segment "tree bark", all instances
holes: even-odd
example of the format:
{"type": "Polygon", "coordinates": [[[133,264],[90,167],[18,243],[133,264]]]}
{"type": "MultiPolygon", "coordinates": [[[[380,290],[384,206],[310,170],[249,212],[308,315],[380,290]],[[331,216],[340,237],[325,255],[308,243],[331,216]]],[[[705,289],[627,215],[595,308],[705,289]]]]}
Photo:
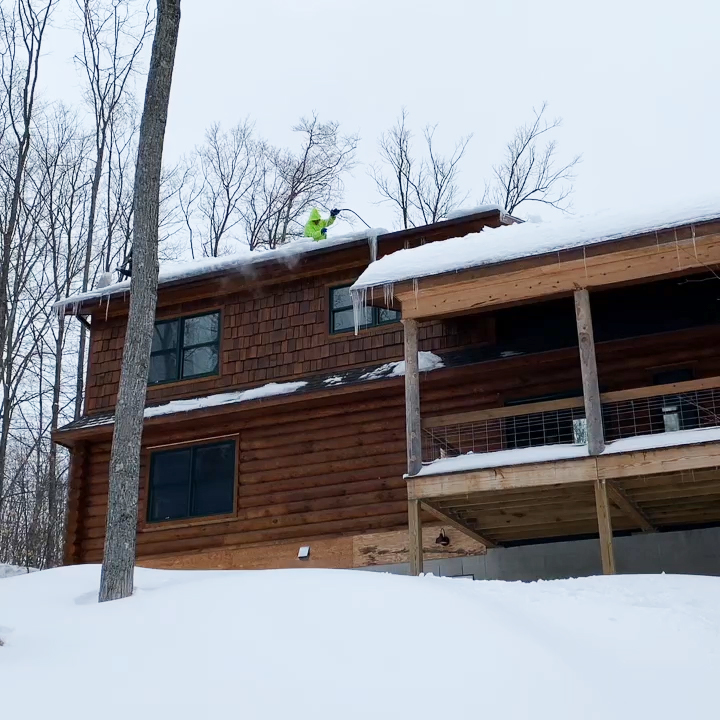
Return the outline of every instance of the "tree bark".
{"type": "Polygon", "coordinates": [[[115,417],[110,467],[110,482],[105,544],[99,596],[99,602],[127,597],[132,594],[135,560],[140,456],[144,406],[157,295],[158,271],[158,234],[160,187],[163,147],[173,70],[180,20],[180,0],[157,0],[157,18],[140,131],[134,190],[134,213],[133,272],[131,281],[129,314],[115,417]]]}

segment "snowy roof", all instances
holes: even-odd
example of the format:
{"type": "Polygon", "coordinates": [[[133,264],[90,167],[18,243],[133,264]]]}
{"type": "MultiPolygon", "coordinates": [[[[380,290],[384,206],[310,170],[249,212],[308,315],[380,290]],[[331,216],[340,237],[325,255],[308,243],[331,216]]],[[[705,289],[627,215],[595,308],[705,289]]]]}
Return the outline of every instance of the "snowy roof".
{"type": "MultiPolygon", "coordinates": [[[[355,368],[343,372],[313,377],[306,380],[281,383],[274,382],[248,389],[214,394],[195,398],[175,400],[163,404],[146,407],[144,411],[144,419],[172,415],[210,408],[237,404],[300,392],[310,392],[378,380],[395,378],[405,376],[405,361],[395,361],[373,367],[355,368]]],[[[114,412],[110,411],[86,416],[60,427],[58,432],[63,433],[76,430],[85,430],[97,427],[112,425],[114,421],[114,412]]],[[[427,372],[445,367],[443,359],[432,352],[420,351],[419,356],[419,371],[427,372]]]]}
{"type": "Polygon", "coordinates": [[[564,250],[588,246],[638,235],[720,219],[720,196],[716,195],[710,199],[682,204],[673,204],[641,210],[636,208],[628,211],[604,211],[582,216],[567,216],[548,222],[505,225],[497,228],[485,228],[480,232],[423,245],[419,247],[397,251],[374,262],[365,270],[353,286],[353,290],[357,291],[424,277],[457,272],[475,267],[498,264],[527,257],[551,254],[564,250]]]}
{"type": "MultiPolygon", "coordinates": [[[[378,236],[387,233],[385,229],[377,228],[336,236],[328,235],[327,239],[320,242],[306,239],[293,241],[272,250],[263,249],[249,250],[219,257],[203,258],[191,261],[166,263],[161,266],[159,276],[160,285],[186,280],[228,271],[251,272],[254,266],[274,261],[284,263],[291,267],[299,261],[302,257],[365,241],[370,247],[369,259],[376,257],[376,245],[378,236]]],[[[54,307],[60,309],[69,306],[77,306],[86,301],[102,300],[110,296],[130,292],[130,279],[73,295],[56,302],[54,307]]]]}

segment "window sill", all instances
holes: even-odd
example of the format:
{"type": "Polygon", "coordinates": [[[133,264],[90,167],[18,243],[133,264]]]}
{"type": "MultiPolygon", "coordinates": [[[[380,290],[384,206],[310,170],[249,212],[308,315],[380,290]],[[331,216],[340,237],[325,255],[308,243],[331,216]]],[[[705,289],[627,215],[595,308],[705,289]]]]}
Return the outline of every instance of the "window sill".
{"type": "Polygon", "coordinates": [[[220,515],[216,515],[198,518],[151,522],[144,520],[138,525],[138,532],[142,533],[187,528],[224,523],[233,520],[237,518],[237,512],[220,515]]]}
{"type": "Polygon", "coordinates": [[[196,383],[208,380],[216,380],[222,378],[222,373],[218,372],[213,374],[201,375],[195,377],[165,382],[152,383],[148,383],[147,387],[147,391],[150,392],[156,389],[174,388],[178,386],[184,386],[192,383],[196,383]]]}
{"type": "MultiPolygon", "coordinates": [[[[397,331],[402,331],[402,325],[400,320],[372,326],[359,328],[357,337],[364,335],[372,335],[387,331],[389,329],[393,329],[397,331]]],[[[349,335],[355,337],[354,327],[347,330],[334,331],[330,330],[328,334],[328,337],[330,341],[336,338],[344,339],[349,335]]]]}

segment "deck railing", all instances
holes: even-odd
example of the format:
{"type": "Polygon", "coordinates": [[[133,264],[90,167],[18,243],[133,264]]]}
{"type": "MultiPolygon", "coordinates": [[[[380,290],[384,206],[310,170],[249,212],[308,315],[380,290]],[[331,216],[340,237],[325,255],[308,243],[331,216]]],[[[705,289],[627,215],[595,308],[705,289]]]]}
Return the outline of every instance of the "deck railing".
{"type": "MultiPolygon", "coordinates": [[[[587,440],[583,398],[570,398],[558,400],[423,418],[423,462],[470,453],[486,453],[504,450],[562,444],[585,444],[587,440]]],[[[667,385],[612,392],[601,395],[605,442],[641,435],[720,426],[720,378],[716,377],[667,385]]]]}

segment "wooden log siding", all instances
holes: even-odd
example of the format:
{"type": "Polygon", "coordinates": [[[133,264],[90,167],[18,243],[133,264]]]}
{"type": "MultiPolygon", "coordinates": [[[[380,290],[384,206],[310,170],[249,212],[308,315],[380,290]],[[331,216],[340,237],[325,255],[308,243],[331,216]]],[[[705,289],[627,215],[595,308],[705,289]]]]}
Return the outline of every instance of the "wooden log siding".
{"type": "MultiPolygon", "coordinates": [[[[351,284],[364,268],[359,268],[354,272],[296,280],[263,289],[263,296],[254,296],[250,293],[228,295],[219,307],[216,297],[158,309],[158,319],[221,309],[222,319],[220,375],[212,377],[148,387],[148,402],[166,401],[187,397],[193,397],[275,381],[288,381],[299,376],[403,359],[403,331],[400,322],[363,330],[357,337],[351,332],[333,334],[329,332],[329,295],[331,287],[351,284]]],[[[102,311],[93,316],[86,408],[88,413],[106,411],[114,406],[119,380],[124,334],[125,316],[105,318],[102,311]]],[[[419,331],[420,350],[445,351],[492,340],[492,317],[479,318],[471,327],[453,322],[434,322],[423,326],[419,331]]]]}
{"type": "MultiPolygon", "coordinates": [[[[358,389],[358,393],[316,402],[309,398],[274,407],[234,413],[203,422],[200,429],[192,419],[174,418],[168,424],[145,429],[144,447],[211,436],[240,433],[240,458],[237,517],[231,520],[205,521],[185,527],[159,527],[139,533],[139,558],[219,548],[245,547],[260,543],[335,537],[407,528],[405,417],[403,379],[398,378],[396,387],[373,391],[371,383],[358,389]]],[[[501,407],[507,399],[544,396],[579,388],[581,381],[577,349],[572,348],[424,374],[421,378],[422,413],[429,417],[501,407]]],[[[601,389],[609,393],[650,385],[654,369],[692,365],[698,378],[720,377],[720,331],[713,327],[597,345],[597,360],[601,389]]],[[[75,563],[101,560],[110,442],[89,444],[82,489],[72,496],[80,500],[74,521],[78,537],[71,537],[75,563]]],[[[145,515],[145,481],[141,490],[141,518],[145,515]]],[[[425,516],[422,523],[434,521],[425,516]]],[[[146,473],[147,449],[144,455],[146,473]]]]}

